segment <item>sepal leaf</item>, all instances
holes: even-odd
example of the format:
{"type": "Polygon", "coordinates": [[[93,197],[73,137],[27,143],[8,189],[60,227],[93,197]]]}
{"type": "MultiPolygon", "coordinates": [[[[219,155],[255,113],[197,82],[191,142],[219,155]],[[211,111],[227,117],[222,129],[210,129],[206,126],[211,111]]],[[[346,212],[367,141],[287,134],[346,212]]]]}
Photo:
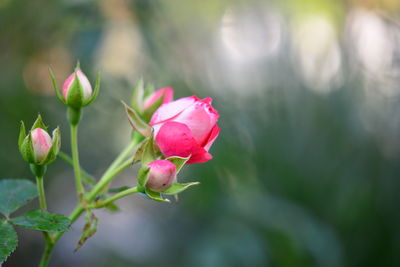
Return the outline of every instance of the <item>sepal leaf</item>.
{"type": "Polygon", "coordinates": [[[144,188],[149,178],[150,167],[146,166],[143,166],[143,167],[139,169],[138,174],[138,184],[144,188]]]}
{"type": "Polygon", "coordinates": [[[18,209],[26,204],[34,198],[37,197],[36,185],[30,181],[25,179],[2,179],[0,182],[0,213],[8,217],[12,213],[18,209]]]}
{"type": "Polygon", "coordinates": [[[64,104],[66,104],[66,103],[61,93],[61,92],[58,87],[57,84],[55,76],[51,68],[49,68],[49,73],[52,84],[53,87],[57,98],[64,104]]]}
{"type": "Polygon", "coordinates": [[[144,121],[142,119],[138,113],[138,112],[128,106],[127,105],[125,102],[121,101],[125,108],[126,113],[128,117],[129,122],[133,128],[133,129],[137,131],[144,136],[150,136],[152,128],[144,121]]]}
{"type": "Polygon", "coordinates": [[[90,104],[95,100],[96,100],[97,97],[99,93],[101,77],[101,73],[99,71],[97,75],[97,76],[94,90],[92,96],[82,105],[85,106],[86,106],[90,104]]]}
{"type": "Polygon", "coordinates": [[[21,147],[24,140],[26,136],[26,131],[25,126],[23,122],[24,121],[21,121],[20,130],[20,132],[18,140],[18,144],[20,151],[21,149],[21,147]]]}
{"type": "Polygon", "coordinates": [[[146,195],[151,199],[159,202],[170,202],[170,200],[168,199],[164,199],[161,194],[160,192],[156,192],[149,190],[151,189],[146,188],[145,191],[146,195]]]}
{"type": "Polygon", "coordinates": [[[199,185],[201,183],[197,182],[192,182],[188,183],[184,183],[180,184],[181,183],[175,183],[170,187],[161,193],[168,195],[175,195],[184,191],[190,187],[195,185],[199,185]]]}
{"type": "Polygon", "coordinates": [[[81,108],[83,104],[83,96],[84,92],[81,84],[78,77],[77,73],[78,67],[75,70],[75,77],[68,91],[66,102],[68,106],[77,109],[81,108]]]}
{"type": "Polygon", "coordinates": [[[11,219],[12,223],[15,225],[22,227],[41,231],[54,232],[64,232],[70,229],[71,222],[68,218],[62,215],[58,214],[52,214],[45,211],[37,210],[32,210],[18,217],[11,219]]]}
{"type": "Polygon", "coordinates": [[[40,114],[38,114],[38,116],[31,129],[31,131],[32,131],[37,128],[40,128],[44,130],[47,130],[47,126],[45,126],[45,124],[43,122],[42,118],[40,114]]]}
{"type": "Polygon", "coordinates": [[[182,168],[190,158],[192,156],[190,155],[187,157],[182,157],[174,156],[166,158],[166,160],[167,160],[174,164],[176,168],[176,173],[178,174],[182,168]]]}
{"type": "Polygon", "coordinates": [[[136,112],[141,113],[143,109],[143,101],[144,89],[144,85],[143,78],[140,78],[136,84],[132,95],[131,104],[133,108],[136,112]]]}
{"type": "Polygon", "coordinates": [[[12,252],[16,249],[18,241],[17,235],[11,224],[4,220],[0,220],[0,265],[9,257],[12,252]]]}

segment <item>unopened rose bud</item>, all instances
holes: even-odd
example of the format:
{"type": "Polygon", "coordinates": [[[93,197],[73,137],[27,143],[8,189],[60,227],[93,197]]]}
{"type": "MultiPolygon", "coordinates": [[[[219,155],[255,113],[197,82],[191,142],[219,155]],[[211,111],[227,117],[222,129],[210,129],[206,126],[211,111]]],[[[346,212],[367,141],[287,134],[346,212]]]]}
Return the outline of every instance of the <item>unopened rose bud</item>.
{"type": "Polygon", "coordinates": [[[169,188],[172,184],[176,176],[176,166],[168,160],[156,160],[147,165],[150,167],[149,176],[148,180],[146,184],[146,187],[155,192],[160,192],[165,190],[169,188]]]}
{"type": "Polygon", "coordinates": [[[31,132],[34,157],[36,162],[40,162],[44,160],[47,156],[51,147],[52,147],[52,140],[48,133],[44,130],[40,128],[36,128],[31,132]]]}
{"type": "Polygon", "coordinates": [[[20,152],[25,160],[30,163],[34,165],[46,165],[50,163],[55,160],[59,152],[60,146],[60,132],[58,127],[53,131],[53,135],[52,139],[46,130],[47,128],[42,121],[40,114],[37,119],[28,134],[26,134],[25,127],[23,122],[21,122],[21,126],[19,138],[18,143],[20,152]]]}
{"type": "Polygon", "coordinates": [[[91,84],[85,74],[81,71],[79,62],[76,67],[74,72],[66,79],[60,91],[59,88],[58,90],[56,79],[51,69],[49,69],[51,80],[57,97],[61,102],[65,104],[69,107],[77,111],[83,107],[88,105],[95,100],[98,94],[100,85],[100,72],[98,75],[96,81],[96,85],[93,91],[91,84]]]}
{"type": "Polygon", "coordinates": [[[92,87],[88,79],[84,73],[79,69],[76,70],[76,71],[69,76],[66,80],[63,85],[62,90],[63,97],[65,101],[68,101],[69,95],[71,93],[75,93],[71,91],[79,83],[81,88],[82,96],[82,103],[87,102],[90,98],[91,97],[93,92],[92,87]],[[78,83],[76,83],[76,79],[78,79],[78,83]]]}

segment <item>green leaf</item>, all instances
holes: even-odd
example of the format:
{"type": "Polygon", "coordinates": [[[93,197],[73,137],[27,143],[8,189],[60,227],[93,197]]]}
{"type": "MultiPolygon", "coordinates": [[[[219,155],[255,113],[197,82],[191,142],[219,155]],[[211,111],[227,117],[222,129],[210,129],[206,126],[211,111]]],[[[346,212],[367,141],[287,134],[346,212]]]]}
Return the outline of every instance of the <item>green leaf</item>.
{"type": "Polygon", "coordinates": [[[13,224],[19,226],[26,228],[50,232],[64,232],[69,230],[71,222],[68,218],[62,215],[58,214],[52,214],[45,211],[37,210],[29,211],[21,216],[11,219],[13,224]]]}
{"type": "Polygon", "coordinates": [[[87,212],[85,215],[86,223],[83,229],[83,231],[79,241],[74,251],[76,251],[82,247],[85,242],[97,232],[98,219],[95,215],[91,210],[87,210],[87,212]]]}
{"type": "Polygon", "coordinates": [[[144,83],[142,78],[140,78],[136,84],[134,89],[131,101],[131,104],[133,108],[136,112],[141,113],[143,109],[143,101],[144,87],[144,83]]]}
{"type": "Polygon", "coordinates": [[[185,157],[187,158],[183,157],[173,156],[165,159],[169,161],[172,163],[176,166],[176,173],[178,174],[182,168],[190,158],[192,156],[185,157]]]}
{"type": "Polygon", "coordinates": [[[4,220],[0,220],[0,265],[5,261],[12,252],[16,249],[18,241],[16,232],[13,228],[8,222],[4,220]]]}
{"type": "Polygon", "coordinates": [[[37,128],[40,128],[44,130],[47,130],[47,126],[45,126],[45,124],[43,122],[42,118],[40,114],[38,114],[38,116],[31,129],[31,131],[32,131],[37,128]]]}
{"type": "Polygon", "coordinates": [[[161,194],[162,193],[151,191],[150,189],[146,188],[145,191],[146,195],[151,199],[159,202],[170,202],[170,200],[168,199],[164,199],[161,194]]]}
{"type": "Polygon", "coordinates": [[[37,192],[35,184],[28,180],[22,179],[4,179],[0,181],[0,212],[7,217],[13,212],[22,206],[26,204],[31,200],[37,196],[37,192]]]}
{"type": "Polygon", "coordinates": [[[129,122],[133,128],[133,129],[137,131],[144,136],[150,136],[152,129],[147,123],[143,121],[139,114],[133,109],[128,106],[127,105],[125,102],[121,101],[125,108],[126,113],[128,117],[129,122]]]}
{"type": "Polygon", "coordinates": [[[184,191],[190,187],[196,185],[201,184],[198,182],[193,182],[189,183],[185,183],[179,184],[181,183],[175,183],[170,187],[164,191],[161,193],[163,193],[167,195],[175,195],[184,191]]]}

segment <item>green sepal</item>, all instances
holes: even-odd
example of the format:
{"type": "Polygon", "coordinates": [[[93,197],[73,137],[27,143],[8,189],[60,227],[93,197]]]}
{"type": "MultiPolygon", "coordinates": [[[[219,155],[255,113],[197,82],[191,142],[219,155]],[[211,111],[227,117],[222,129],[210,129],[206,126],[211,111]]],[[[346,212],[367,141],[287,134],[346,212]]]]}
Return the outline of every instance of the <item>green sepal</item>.
{"type": "Polygon", "coordinates": [[[150,167],[146,166],[144,166],[140,168],[138,172],[138,184],[144,188],[149,178],[150,167]]]}
{"type": "Polygon", "coordinates": [[[144,140],[140,142],[133,158],[133,162],[135,163],[141,160],[143,155],[143,153],[149,139],[150,138],[145,138],[144,140]]]}
{"type": "Polygon", "coordinates": [[[68,91],[66,102],[67,105],[75,109],[78,109],[82,107],[83,103],[83,89],[78,77],[77,72],[78,69],[75,69],[74,78],[74,79],[68,91]]]}
{"type": "Polygon", "coordinates": [[[57,86],[57,84],[55,76],[51,68],[49,66],[49,71],[50,77],[52,84],[53,87],[57,98],[58,98],[58,100],[64,104],[66,104],[65,99],[63,97],[61,92],[57,86]]]}
{"type": "Polygon", "coordinates": [[[158,155],[159,156],[155,148],[153,133],[148,139],[148,140],[145,144],[142,155],[141,162],[142,166],[148,166],[148,164],[158,159],[158,155]]]}
{"type": "Polygon", "coordinates": [[[23,122],[24,121],[21,121],[20,130],[19,138],[18,139],[18,143],[19,149],[21,152],[21,147],[24,140],[26,136],[26,131],[25,126],[23,122]]]}
{"type": "Polygon", "coordinates": [[[147,83],[144,90],[144,94],[143,98],[145,99],[151,95],[153,92],[154,94],[155,89],[154,85],[151,83],[147,83]]]}
{"type": "Polygon", "coordinates": [[[164,199],[161,194],[160,192],[155,192],[147,188],[145,190],[146,195],[151,199],[159,202],[170,202],[170,200],[168,199],[164,199]]]}
{"type": "Polygon", "coordinates": [[[98,72],[97,76],[94,90],[91,97],[82,105],[85,106],[86,106],[90,104],[94,101],[95,101],[99,93],[100,85],[101,76],[101,72],[98,72]]]}
{"type": "Polygon", "coordinates": [[[35,163],[34,151],[33,148],[31,132],[29,132],[27,136],[25,138],[20,148],[20,150],[21,154],[25,161],[29,162],[30,163],[35,163]]]}
{"type": "Polygon", "coordinates": [[[165,159],[167,160],[174,164],[176,168],[176,174],[178,174],[182,168],[190,158],[192,156],[184,157],[172,156],[165,159]]]}
{"type": "Polygon", "coordinates": [[[29,202],[38,195],[36,185],[30,181],[26,179],[0,179],[0,213],[7,217],[15,211],[29,202]]]}
{"type": "Polygon", "coordinates": [[[66,217],[62,215],[58,214],[52,214],[45,211],[39,210],[32,210],[18,217],[11,219],[11,222],[15,225],[22,227],[41,231],[52,232],[64,232],[70,229],[71,221],[66,217]]]}
{"type": "Polygon", "coordinates": [[[199,185],[201,183],[197,182],[192,182],[190,183],[185,183],[179,184],[181,183],[176,183],[172,184],[172,186],[162,192],[163,194],[170,195],[175,195],[184,191],[190,187],[195,185],[199,185]]]}
{"type": "Polygon", "coordinates": [[[151,118],[155,111],[161,106],[164,99],[165,93],[165,91],[153,104],[144,110],[143,115],[143,116],[146,121],[150,121],[151,118]]]}
{"type": "Polygon", "coordinates": [[[142,113],[143,109],[144,85],[143,78],[140,78],[137,82],[134,88],[131,101],[131,104],[134,110],[139,113],[142,113]]]}
{"type": "Polygon", "coordinates": [[[16,249],[18,242],[17,234],[11,224],[5,220],[0,220],[0,265],[4,262],[5,262],[12,252],[16,249]]]}
{"type": "Polygon", "coordinates": [[[133,109],[128,106],[127,105],[125,102],[121,101],[125,108],[126,113],[128,116],[129,123],[130,123],[133,128],[133,129],[137,131],[144,136],[150,136],[152,129],[147,123],[143,121],[138,113],[133,109]]]}
{"type": "Polygon", "coordinates": [[[38,116],[31,129],[31,131],[32,131],[37,128],[40,128],[44,130],[47,130],[47,127],[43,122],[42,118],[40,114],[38,114],[38,116]]]}
{"type": "Polygon", "coordinates": [[[58,127],[53,131],[52,136],[52,146],[49,151],[47,156],[43,161],[39,163],[39,165],[43,165],[48,164],[52,162],[56,159],[58,154],[60,150],[61,140],[59,127],[58,127]]]}

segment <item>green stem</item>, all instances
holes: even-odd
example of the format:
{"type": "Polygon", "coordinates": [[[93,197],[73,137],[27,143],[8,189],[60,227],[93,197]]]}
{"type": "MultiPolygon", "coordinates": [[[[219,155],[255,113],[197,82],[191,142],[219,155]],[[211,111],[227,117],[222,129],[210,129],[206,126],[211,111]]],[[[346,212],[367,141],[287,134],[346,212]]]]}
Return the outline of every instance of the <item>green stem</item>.
{"type": "MultiPolygon", "coordinates": [[[[45,231],[41,232],[43,233],[45,241],[45,250],[41,259],[40,265],[38,266],[43,267],[41,266],[46,267],[48,264],[52,248],[54,245],[53,241],[50,234],[45,231]]],[[[45,194],[43,180],[43,176],[36,176],[37,192],[38,190],[40,208],[42,211],[46,211],[47,209],[46,199],[45,194]]]]}
{"type": "Polygon", "coordinates": [[[105,200],[93,205],[93,206],[90,207],[96,209],[101,208],[106,206],[110,203],[121,198],[131,194],[136,193],[138,192],[138,188],[136,186],[120,192],[105,200]]]}
{"type": "Polygon", "coordinates": [[[46,199],[45,194],[43,181],[43,177],[37,176],[36,178],[37,192],[38,190],[39,199],[40,209],[44,211],[48,210],[47,209],[46,199]]]}
{"type": "Polygon", "coordinates": [[[76,124],[71,124],[71,146],[73,165],[75,177],[75,181],[77,190],[78,200],[81,202],[84,194],[84,190],[81,178],[81,171],[79,161],[78,144],[77,139],[78,129],[78,125],[76,124]]]}
{"type": "MultiPolygon", "coordinates": [[[[82,168],[81,169],[81,174],[82,180],[88,184],[93,185],[95,185],[96,181],[94,177],[82,168]]],[[[67,154],[62,151],[59,151],[58,157],[59,157],[66,162],[72,166],[74,166],[72,158],[67,154]]]]}
{"type": "Polygon", "coordinates": [[[40,262],[39,267],[47,267],[49,263],[50,258],[53,250],[54,246],[55,243],[50,243],[46,242],[45,250],[44,251],[40,262]]]}
{"type": "MultiPolygon", "coordinates": [[[[115,176],[128,167],[132,161],[131,159],[125,160],[130,154],[135,147],[143,138],[142,136],[135,134],[133,139],[129,145],[125,148],[109,167],[103,175],[100,180],[89,193],[87,199],[87,203],[92,202],[99,193],[112,181],[115,176]]],[[[78,199],[81,200],[81,195],[83,198],[84,191],[81,179],[81,170],[79,164],[77,140],[77,125],[79,121],[71,119],[74,112],[70,112],[70,109],[68,115],[71,127],[71,140],[72,158],[78,194],[78,199]]],[[[49,239],[46,239],[46,246],[40,263],[40,267],[47,267],[50,258],[55,245],[64,233],[65,232],[56,232],[53,236],[49,236],[49,239]]],[[[80,201],[72,212],[69,217],[71,224],[75,222],[87,207],[85,204],[80,201]]]]}
{"type": "MultiPolygon", "coordinates": [[[[87,202],[89,203],[94,200],[98,193],[100,193],[107,184],[113,180],[116,176],[118,174],[127,168],[131,164],[131,160],[129,159],[124,162],[117,167],[115,163],[118,159],[118,162],[122,162],[124,158],[125,158],[129,155],[131,151],[136,145],[136,141],[134,139],[121,153],[117,158],[105,172],[100,180],[92,190],[87,196],[87,202]],[[122,154],[125,157],[121,157],[122,154]],[[114,168],[111,167],[114,166],[114,168]]],[[[72,212],[69,217],[71,224],[81,215],[85,208],[79,203],[72,212]]],[[[64,232],[57,232],[53,237],[54,243],[57,242],[64,232]]]]}

